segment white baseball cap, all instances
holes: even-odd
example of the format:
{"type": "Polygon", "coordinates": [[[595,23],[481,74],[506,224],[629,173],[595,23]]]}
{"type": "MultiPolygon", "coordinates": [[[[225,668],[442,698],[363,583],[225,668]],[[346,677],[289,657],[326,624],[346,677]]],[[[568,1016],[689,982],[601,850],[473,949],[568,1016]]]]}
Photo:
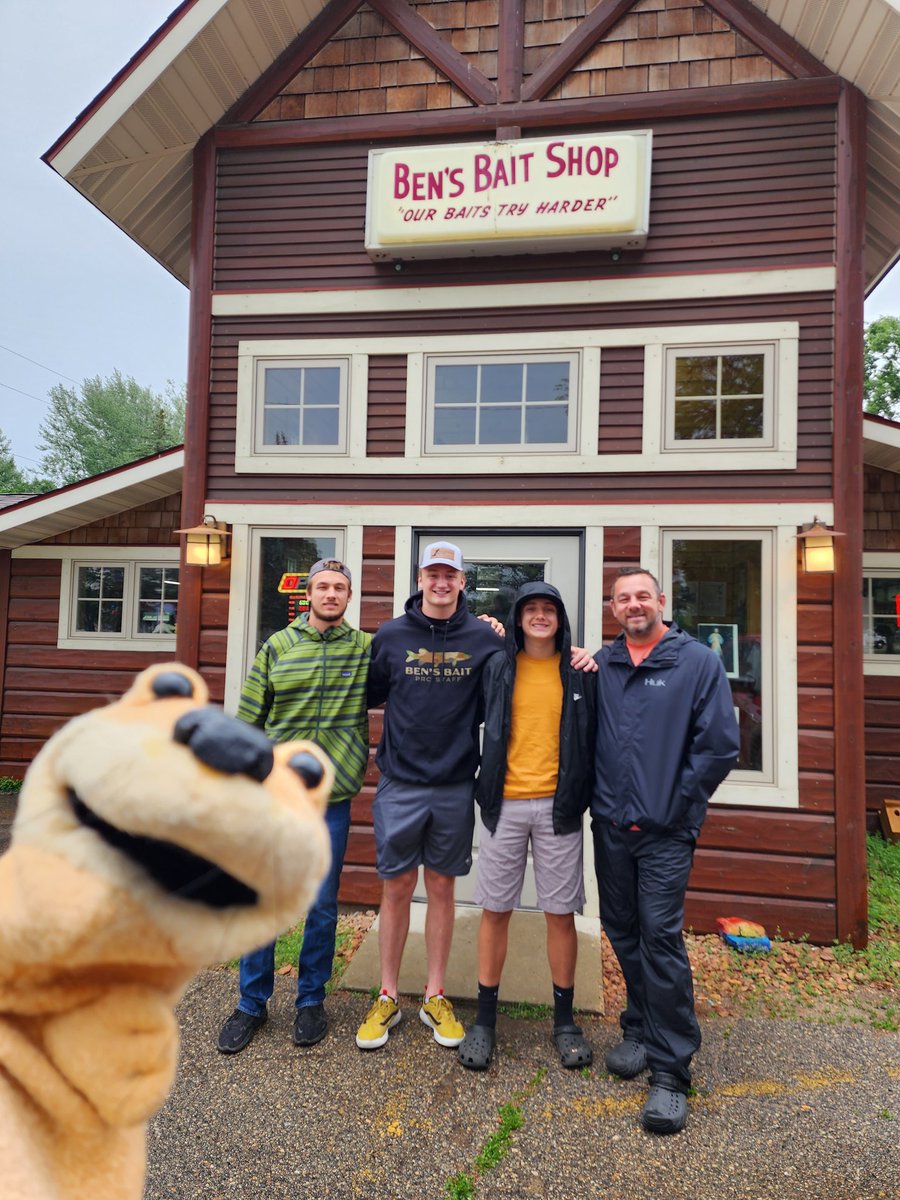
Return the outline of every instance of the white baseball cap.
{"type": "Polygon", "coordinates": [[[425,546],[418,569],[423,569],[433,566],[446,566],[461,571],[465,571],[462,552],[458,546],[446,541],[438,541],[425,546]]]}

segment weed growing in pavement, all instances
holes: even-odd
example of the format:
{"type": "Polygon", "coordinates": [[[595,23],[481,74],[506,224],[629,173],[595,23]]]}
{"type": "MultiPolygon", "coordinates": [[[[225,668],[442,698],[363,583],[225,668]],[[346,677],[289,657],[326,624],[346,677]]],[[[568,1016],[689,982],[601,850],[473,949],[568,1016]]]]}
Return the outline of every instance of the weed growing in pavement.
{"type": "Polygon", "coordinates": [[[884,1108],[878,1114],[880,1118],[887,1120],[893,1120],[893,1114],[890,1109],[884,1108]]]}
{"type": "Polygon", "coordinates": [[[508,1153],[511,1146],[513,1133],[524,1125],[525,1117],[521,1105],[535,1093],[547,1074],[547,1068],[542,1066],[520,1092],[514,1093],[511,1100],[498,1108],[499,1125],[489,1136],[476,1156],[472,1172],[460,1172],[448,1179],[445,1184],[445,1195],[448,1200],[473,1200],[476,1193],[476,1182],[488,1171],[499,1164],[508,1153]]]}

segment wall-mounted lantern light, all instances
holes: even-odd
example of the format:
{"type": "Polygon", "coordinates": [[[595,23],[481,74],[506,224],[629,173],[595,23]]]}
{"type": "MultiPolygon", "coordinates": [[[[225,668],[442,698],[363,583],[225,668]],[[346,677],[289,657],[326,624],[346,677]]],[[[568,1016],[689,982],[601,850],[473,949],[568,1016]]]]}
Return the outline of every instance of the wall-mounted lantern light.
{"type": "Polygon", "coordinates": [[[196,526],[177,530],[174,532],[186,534],[185,560],[188,565],[217,566],[226,561],[226,540],[229,535],[226,524],[218,521],[211,515],[204,515],[202,523],[196,526]]]}
{"type": "Polygon", "coordinates": [[[801,545],[803,570],[807,573],[835,573],[834,538],[844,536],[842,532],[827,528],[816,515],[811,525],[804,526],[797,538],[801,545]]]}

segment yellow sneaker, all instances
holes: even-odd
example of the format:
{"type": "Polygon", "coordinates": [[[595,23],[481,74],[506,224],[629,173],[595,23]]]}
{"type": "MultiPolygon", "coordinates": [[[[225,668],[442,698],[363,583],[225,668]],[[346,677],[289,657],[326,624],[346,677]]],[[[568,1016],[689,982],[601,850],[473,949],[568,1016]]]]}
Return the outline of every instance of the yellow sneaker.
{"type": "Polygon", "coordinates": [[[456,1018],[451,1004],[441,992],[425,1001],[419,1011],[420,1020],[432,1029],[435,1041],[446,1047],[458,1047],[466,1034],[464,1028],[456,1018]]]}
{"type": "Polygon", "coordinates": [[[401,1020],[401,1013],[398,1003],[386,993],[382,993],[373,1003],[356,1035],[356,1043],[359,1049],[368,1050],[380,1048],[388,1041],[389,1030],[401,1020]]]}

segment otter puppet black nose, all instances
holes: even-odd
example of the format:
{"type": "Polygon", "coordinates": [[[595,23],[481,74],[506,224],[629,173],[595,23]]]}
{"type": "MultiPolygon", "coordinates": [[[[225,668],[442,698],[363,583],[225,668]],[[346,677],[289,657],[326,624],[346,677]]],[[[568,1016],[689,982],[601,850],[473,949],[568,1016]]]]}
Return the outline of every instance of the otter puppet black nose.
{"type": "Polygon", "coordinates": [[[158,698],[175,697],[190,698],[193,694],[193,685],[190,679],[182,673],[175,671],[166,671],[159,674],[154,677],[151,685],[153,694],[158,698]]]}
{"type": "Polygon", "coordinates": [[[289,767],[300,776],[307,787],[313,788],[318,786],[324,777],[325,771],[320,761],[311,753],[307,751],[301,751],[291,757],[288,761],[289,767]]]}
{"type": "Polygon", "coordinates": [[[200,708],[185,714],[177,721],[173,733],[175,741],[188,746],[197,758],[208,766],[225,774],[243,774],[260,782],[267,778],[273,767],[273,752],[268,739],[257,729],[211,708],[200,708]]]}

